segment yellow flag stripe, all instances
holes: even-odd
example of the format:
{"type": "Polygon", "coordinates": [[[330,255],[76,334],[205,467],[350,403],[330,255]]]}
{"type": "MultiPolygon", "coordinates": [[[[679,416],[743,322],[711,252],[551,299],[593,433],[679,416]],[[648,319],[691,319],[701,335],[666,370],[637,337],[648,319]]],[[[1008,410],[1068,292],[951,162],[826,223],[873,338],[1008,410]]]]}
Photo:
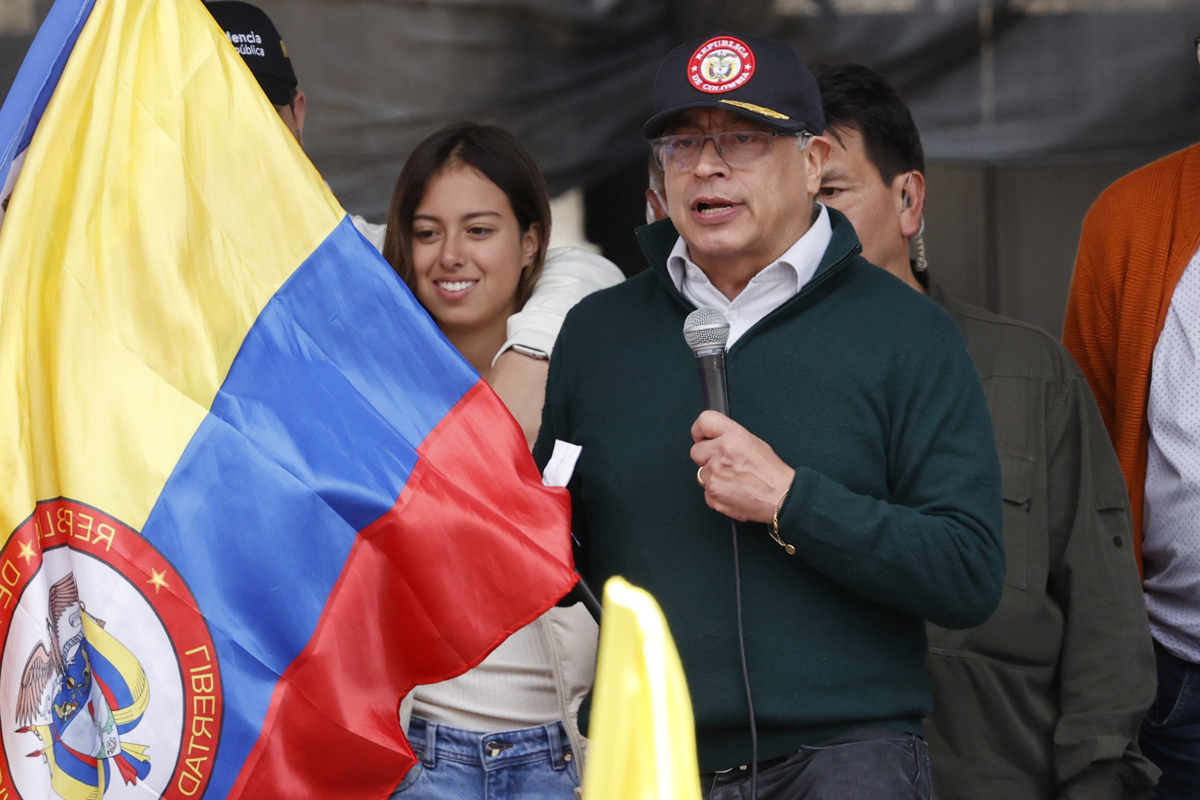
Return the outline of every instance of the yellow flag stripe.
{"type": "Polygon", "coordinates": [[[173,467],[205,415],[244,338],[269,299],[345,215],[199,0],[130,4],[129,0],[101,0],[91,12],[29,149],[0,232],[0,536],[7,536],[41,499],[66,495],[98,507],[136,528],[141,528],[173,467]],[[183,43],[169,58],[158,52],[164,42],[183,43]],[[229,118],[236,119],[237,135],[230,135],[229,118]]]}

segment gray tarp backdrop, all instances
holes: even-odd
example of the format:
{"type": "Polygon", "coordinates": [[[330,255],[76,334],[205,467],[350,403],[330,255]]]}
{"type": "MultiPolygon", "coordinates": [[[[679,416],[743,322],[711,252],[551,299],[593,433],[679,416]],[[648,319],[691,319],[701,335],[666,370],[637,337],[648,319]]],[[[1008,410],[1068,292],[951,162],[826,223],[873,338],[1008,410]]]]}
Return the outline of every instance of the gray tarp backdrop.
{"type": "MultiPolygon", "coordinates": [[[[576,185],[588,189],[588,234],[628,271],[640,266],[629,230],[641,217],[645,148],[637,129],[648,115],[650,86],[660,58],[674,43],[720,31],[772,34],[791,41],[808,63],[856,59],[889,73],[912,107],[931,163],[930,250],[935,267],[963,297],[1055,328],[1082,212],[1101,186],[1127,169],[1200,139],[1200,69],[1191,43],[1200,30],[1200,0],[562,0],[259,0],[284,36],[309,101],[305,145],[345,207],[381,221],[401,165],[414,144],[441,125],[461,119],[495,122],[514,130],[536,155],[555,194],[576,185]],[[1045,237],[1044,247],[1030,247],[1029,235],[1045,237]],[[1032,278],[1045,274],[1046,288],[1032,278]]],[[[0,0],[0,91],[6,90],[48,1],[0,0]]]]}
{"type": "Polygon", "coordinates": [[[1149,158],[1200,139],[1200,70],[1191,43],[1200,30],[1200,0],[1030,0],[990,3],[973,0],[747,0],[736,2],[641,0],[466,0],[367,2],[360,0],[261,0],[289,43],[300,80],[310,97],[308,151],[347,207],[378,217],[383,215],[396,174],[413,144],[436,127],[461,118],[494,121],[513,129],[535,153],[555,193],[576,185],[590,186],[646,152],[637,130],[649,113],[650,86],[660,58],[678,40],[724,29],[780,36],[792,42],[810,65],[835,60],[863,61],[888,73],[911,104],[931,160],[1009,162],[1149,158]]]}

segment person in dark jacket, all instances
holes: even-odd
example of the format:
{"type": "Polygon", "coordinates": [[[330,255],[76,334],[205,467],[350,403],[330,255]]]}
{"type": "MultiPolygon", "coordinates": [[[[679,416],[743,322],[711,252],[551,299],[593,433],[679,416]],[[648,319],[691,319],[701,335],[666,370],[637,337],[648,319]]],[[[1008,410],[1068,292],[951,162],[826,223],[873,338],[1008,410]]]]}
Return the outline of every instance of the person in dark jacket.
{"type": "Polygon", "coordinates": [[[938,800],[1110,800],[1151,797],[1158,770],[1138,751],[1138,726],[1155,696],[1155,663],[1132,545],[1130,516],[1121,471],[1095,401],[1079,368],[1056,340],[1038,328],[954,301],[909,254],[909,242],[920,230],[925,191],[924,160],[919,135],[907,108],[885,77],[866,67],[849,64],[825,67],[818,75],[833,152],[824,172],[821,201],[844,212],[860,233],[865,256],[947,309],[963,332],[987,394],[1002,466],[1007,577],[1001,608],[986,624],[960,632],[929,625],[930,655],[928,667],[934,690],[933,714],[927,726],[938,800]]]}
{"type": "Polygon", "coordinates": [[[582,446],[571,488],[580,572],[595,585],[616,574],[649,590],[661,604],[682,660],[693,703],[703,790],[711,798],[747,797],[756,766],[759,798],[926,799],[931,794],[922,720],[930,711],[924,620],[959,628],[981,624],[996,608],[1004,578],[999,464],[982,389],[961,334],[945,311],[861,258],[859,241],[843,215],[813,203],[828,148],[816,82],[787,44],[755,37],[720,36],[681,46],[665,58],[655,83],[656,112],[643,129],[662,168],[669,218],[637,232],[653,269],[578,303],[565,320],[551,366],[536,459],[545,466],[558,439],[582,446]],[[700,305],[720,308],[731,322],[727,356],[730,417],[704,409],[693,356],[682,335],[685,317],[700,305]],[[747,674],[758,725],[750,727],[739,644],[736,562],[744,582],[740,603],[747,674]]]}

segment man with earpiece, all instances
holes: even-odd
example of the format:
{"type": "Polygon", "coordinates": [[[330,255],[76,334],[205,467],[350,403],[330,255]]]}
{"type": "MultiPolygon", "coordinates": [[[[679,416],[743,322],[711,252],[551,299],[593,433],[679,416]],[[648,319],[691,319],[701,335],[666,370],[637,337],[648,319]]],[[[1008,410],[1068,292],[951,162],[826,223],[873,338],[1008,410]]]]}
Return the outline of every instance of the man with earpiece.
{"type": "Polygon", "coordinates": [[[865,257],[947,309],[963,332],[985,388],[1002,465],[1007,578],[1001,606],[988,623],[960,632],[930,625],[928,669],[933,686],[933,713],[927,728],[938,800],[1115,800],[1150,797],[1158,771],[1138,749],[1138,727],[1154,696],[1154,659],[1132,542],[1132,526],[1120,467],[1085,377],[1057,340],[1035,327],[954,301],[928,273],[920,240],[925,193],[924,160],[919,134],[907,107],[884,76],[862,65],[841,64],[817,72],[833,151],[822,176],[821,201],[845,213],[861,236],[865,257]]]}

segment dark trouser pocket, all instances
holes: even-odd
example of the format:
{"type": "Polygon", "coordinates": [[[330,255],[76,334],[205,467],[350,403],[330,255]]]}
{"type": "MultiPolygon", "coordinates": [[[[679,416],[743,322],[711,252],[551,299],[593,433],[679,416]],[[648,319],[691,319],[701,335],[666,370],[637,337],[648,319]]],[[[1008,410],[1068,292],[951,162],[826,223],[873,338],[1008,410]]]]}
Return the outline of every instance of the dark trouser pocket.
{"type": "Polygon", "coordinates": [[[1141,730],[1140,744],[1144,755],[1163,771],[1155,792],[1158,800],[1194,800],[1199,796],[1197,788],[1200,774],[1200,666],[1180,659],[1155,642],[1158,685],[1155,701],[1145,718],[1141,730]]]}

